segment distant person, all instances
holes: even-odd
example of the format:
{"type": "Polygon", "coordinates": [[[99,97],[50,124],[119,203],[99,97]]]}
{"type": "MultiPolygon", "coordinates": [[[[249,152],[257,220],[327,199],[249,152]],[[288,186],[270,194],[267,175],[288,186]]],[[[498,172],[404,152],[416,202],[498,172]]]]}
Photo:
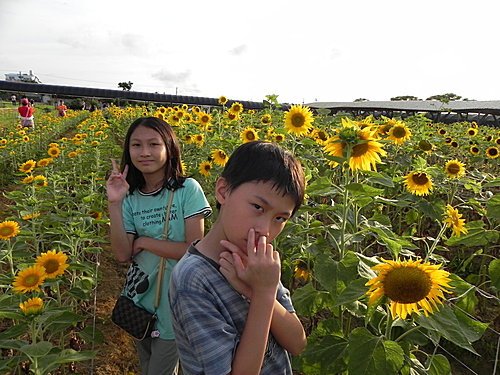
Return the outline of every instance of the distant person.
{"type": "Polygon", "coordinates": [[[33,98],[32,97],[29,101],[31,106],[34,107],[35,106],[35,102],[33,98]]]}
{"type": "Polygon", "coordinates": [[[67,106],[65,105],[63,100],[61,100],[60,99],[59,104],[56,108],[58,112],[58,116],[62,117],[66,116],[67,106]]]}
{"type": "Polygon", "coordinates": [[[16,105],[17,103],[17,98],[15,94],[13,94],[12,93],[11,98],[12,105],[16,105]]]}
{"type": "Polygon", "coordinates": [[[18,107],[18,111],[21,121],[21,126],[24,128],[34,128],[34,109],[30,104],[29,100],[27,98],[23,98],[22,100],[21,98],[21,106],[18,107]]]}

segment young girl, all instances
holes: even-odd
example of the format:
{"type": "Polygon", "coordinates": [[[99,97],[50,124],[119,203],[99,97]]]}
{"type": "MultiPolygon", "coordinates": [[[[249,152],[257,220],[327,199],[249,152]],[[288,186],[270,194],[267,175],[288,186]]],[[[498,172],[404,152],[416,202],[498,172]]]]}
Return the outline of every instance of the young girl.
{"type": "Polygon", "coordinates": [[[138,305],[154,313],[154,301],[160,256],[167,260],[163,278],[161,299],[158,308],[158,319],[155,326],[159,333],[159,337],[149,338],[136,342],[142,375],[166,375],[177,374],[178,355],[172,327],[168,297],[170,275],[173,267],[184,254],[191,242],[204,236],[204,218],[211,214],[211,209],[202,189],[195,179],[185,177],[182,170],[179,144],[171,126],[161,119],[154,117],[136,119],[131,125],[126,135],[121,165],[125,167],[120,171],[114,159],[112,172],[107,182],[107,191],[110,222],[111,247],[117,260],[122,262],[131,261],[126,284],[122,293],[132,299],[138,305]],[[174,193],[169,221],[168,240],[161,240],[165,219],[165,214],[168,196],[174,193]]]}

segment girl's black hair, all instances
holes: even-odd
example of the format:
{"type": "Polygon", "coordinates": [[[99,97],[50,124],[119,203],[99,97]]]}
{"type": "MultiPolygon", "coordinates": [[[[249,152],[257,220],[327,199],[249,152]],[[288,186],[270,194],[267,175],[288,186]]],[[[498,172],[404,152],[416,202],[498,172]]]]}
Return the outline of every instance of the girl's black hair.
{"type": "Polygon", "coordinates": [[[125,137],[123,153],[121,162],[122,168],[126,165],[130,166],[126,179],[129,184],[129,192],[132,193],[137,188],[143,188],[145,185],[145,180],[142,173],[132,164],[130,153],[130,137],[137,127],[142,126],[153,129],[158,132],[166,146],[168,161],[165,165],[165,180],[163,186],[171,190],[175,190],[181,187],[186,178],[182,171],[180,155],[181,154],[178,140],[172,128],[168,123],[161,119],[156,117],[142,117],[135,120],[130,126],[125,137]]]}
{"type": "MultiPolygon", "coordinates": [[[[242,144],[232,153],[221,175],[226,181],[230,191],[247,182],[273,182],[273,187],[284,196],[290,194],[295,202],[295,206],[292,215],[300,208],[305,194],[305,179],[303,170],[301,164],[290,152],[283,149],[276,144],[262,141],[255,141],[242,144]]],[[[221,205],[217,203],[217,209],[221,205]]]]}

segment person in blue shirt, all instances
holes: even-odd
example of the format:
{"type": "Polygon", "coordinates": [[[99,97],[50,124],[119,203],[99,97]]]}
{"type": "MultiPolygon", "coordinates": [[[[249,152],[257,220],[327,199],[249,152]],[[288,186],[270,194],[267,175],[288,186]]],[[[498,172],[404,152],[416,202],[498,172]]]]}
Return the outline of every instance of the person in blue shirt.
{"type": "Polygon", "coordinates": [[[158,308],[155,335],[140,341],[135,339],[142,375],[166,375],[177,374],[178,356],[171,319],[168,297],[170,275],[175,264],[185,253],[190,243],[204,236],[204,218],[211,214],[211,209],[202,189],[196,180],[183,176],[179,143],[171,126],[161,119],[154,117],[144,117],[133,121],[126,134],[120,170],[116,162],[112,159],[112,171],[107,183],[107,191],[110,226],[111,247],[117,260],[121,262],[131,262],[122,294],[132,299],[135,304],[151,312],[155,312],[154,303],[160,258],[166,258],[167,262],[162,280],[162,293],[158,308]],[[167,200],[170,194],[174,194],[169,220],[168,240],[161,239],[165,222],[167,200]]]}
{"type": "Polygon", "coordinates": [[[289,292],[280,281],[280,256],[271,243],[283,229],[286,223],[298,210],[304,197],[305,179],[301,165],[290,153],[271,143],[256,141],[240,145],[231,155],[221,175],[216,181],[215,194],[219,211],[217,219],[205,237],[191,246],[172,272],[169,295],[174,329],[184,375],[219,375],[234,374],[292,375],[290,355],[299,355],[306,346],[306,337],[303,327],[294,310],[289,292]]]}

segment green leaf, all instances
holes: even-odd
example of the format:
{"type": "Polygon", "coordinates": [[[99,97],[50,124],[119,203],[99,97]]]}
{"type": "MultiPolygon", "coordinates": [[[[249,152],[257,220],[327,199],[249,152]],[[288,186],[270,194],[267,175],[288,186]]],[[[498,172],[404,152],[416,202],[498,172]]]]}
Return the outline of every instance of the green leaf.
{"type": "Polygon", "coordinates": [[[456,246],[461,245],[474,247],[481,246],[486,246],[491,243],[492,244],[498,244],[500,236],[500,232],[493,230],[488,230],[484,228],[484,223],[480,221],[474,221],[467,224],[468,233],[460,236],[453,236],[444,243],[448,246],[456,246]]]}
{"type": "Polygon", "coordinates": [[[384,189],[375,188],[371,186],[366,184],[356,183],[351,183],[346,186],[346,189],[354,196],[360,196],[358,195],[365,196],[373,197],[377,196],[385,194],[384,193],[384,189]]]}
{"type": "Polygon", "coordinates": [[[404,351],[398,343],[388,340],[383,340],[383,337],[374,336],[365,327],[358,327],[352,331],[349,337],[348,351],[349,355],[348,370],[350,374],[363,375],[384,375],[397,374],[402,367],[404,362],[404,351]]]}
{"type": "Polygon", "coordinates": [[[20,351],[31,357],[43,357],[47,355],[51,350],[53,348],[53,344],[47,341],[40,341],[40,342],[33,344],[25,345],[19,348],[20,351]]]}
{"type": "Polygon", "coordinates": [[[367,279],[359,278],[349,283],[346,287],[338,296],[335,300],[335,306],[344,305],[357,301],[361,297],[365,295],[369,288],[369,287],[365,286],[367,279]]]}
{"type": "Polygon", "coordinates": [[[367,181],[371,183],[378,184],[386,187],[390,187],[390,188],[394,187],[394,183],[392,177],[389,176],[385,174],[372,171],[365,171],[365,174],[371,176],[367,178],[367,181]]]}
{"type": "Polygon", "coordinates": [[[52,353],[42,358],[38,359],[38,364],[41,369],[43,369],[44,373],[48,373],[49,371],[56,370],[62,364],[74,362],[78,362],[85,361],[89,360],[95,357],[96,352],[88,351],[84,351],[78,352],[72,349],[66,349],[56,353],[52,353]]]}
{"type": "Polygon", "coordinates": [[[19,337],[27,332],[28,332],[29,326],[27,323],[19,323],[17,324],[12,326],[8,328],[1,332],[0,333],[0,340],[4,340],[13,339],[19,337]]]}
{"type": "Polygon", "coordinates": [[[332,184],[331,179],[325,176],[317,178],[309,184],[308,184],[306,189],[307,193],[312,196],[317,195],[323,196],[326,195],[331,195],[336,194],[337,190],[332,184]]]}
{"type": "Polygon", "coordinates": [[[488,267],[488,271],[491,281],[491,285],[498,290],[500,290],[500,259],[494,259],[494,260],[490,262],[488,267]]]}
{"type": "Polygon", "coordinates": [[[488,201],[486,205],[487,209],[487,215],[489,219],[493,219],[500,220],[500,194],[496,194],[491,198],[488,201]]]}
{"type": "Polygon", "coordinates": [[[448,375],[452,374],[451,372],[451,368],[450,364],[448,360],[444,355],[438,354],[431,357],[431,359],[430,364],[427,364],[428,369],[429,367],[428,374],[431,375],[448,375]]]}
{"type": "Polygon", "coordinates": [[[331,296],[328,292],[324,291],[317,291],[310,282],[303,287],[295,290],[292,297],[295,309],[299,315],[306,316],[312,316],[319,311],[323,309],[333,305],[333,302],[331,296]]]}
{"type": "Polygon", "coordinates": [[[306,349],[302,355],[304,362],[314,366],[318,370],[317,374],[334,374],[343,372],[347,369],[345,358],[347,353],[346,351],[348,343],[346,339],[342,337],[334,335],[330,335],[308,342],[306,349]]]}
{"type": "Polygon", "coordinates": [[[440,307],[440,310],[432,314],[427,317],[419,315],[416,318],[417,323],[423,327],[436,332],[440,335],[456,345],[468,350],[477,355],[477,353],[472,346],[469,337],[476,336],[472,333],[474,329],[480,328],[478,326],[472,327],[471,321],[466,321],[464,317],[459,320],[451,308],[445,305],[440,307]]]}

